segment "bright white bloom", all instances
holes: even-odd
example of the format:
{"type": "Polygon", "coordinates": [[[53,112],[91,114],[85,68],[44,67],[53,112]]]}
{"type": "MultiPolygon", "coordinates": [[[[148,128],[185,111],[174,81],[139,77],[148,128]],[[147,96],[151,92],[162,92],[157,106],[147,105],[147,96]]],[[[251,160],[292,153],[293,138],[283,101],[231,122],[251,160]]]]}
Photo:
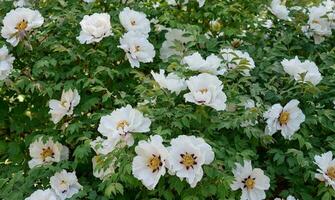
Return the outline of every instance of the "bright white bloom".
{"type": "Polygon", "coordinates": [[[285,72],[292,76],[293,76],[296,81],[309,82],[311,82],[313,85],[317,85],[322,79],[322,77],[319,71],[317,66],[314,62],[307,60],[303,62],[300,61],[297,56],[295,58],[290,60],[284,59],[281,63],[283,67],[285,72]]]}
{"type": "Polygon", "coordinates": [[[1,48],[0,49],[0,80],[2,80],[6,79],[11,72],[13,68],[13,63],[15,59],[12,55],[13,54],[9,54],[9,52],[6,46],[5,45],[1,48]]]}
{"type": "Polygon", "coordinates": [[[22,7],[29,6],[30,5],[29,0],[17,0],[13,2],[13,5],[16,7],[22,7]]]}
{"type": "Polygon", "coordinates": [[[198,105],[204,105],[209,106],[213,108],[218,111],[220,111],[225,110],[226,106],[226,102],[227,98],[224,92],[222,91],[223,87],[222,82],[215,76],[210,74],[204,73],[203,73],[196,76],[190,77],[186,82],[187,85],[190,91],[190,92],[184,95],[185,101],[188,102],[192,102],[198,105]]]}
{"type": "Polygon", "coordinates": [[[168,158],[168,152],[162,143],[163,141],[162,137],[158,135],[150,136],[150,138],[148,141],[140,140],[138,146],[135,147],[135,151],[137,155],[133,160],[132,165],[132,174],[138,179],[142,181],[143,185],[145,185],[149,190],[153,190],[158,183],[161,176],[165,175],[166,171],[166,162],[168,158]]]}
{"type": "Polygon", "coordinates": [[[273,27],[273,21],[269,19],[264,22],[262,24],[263,27],[270,29],[273,27]]]}
{"type": "Polygon", "coordinates": [[[132,108],[131,104],[126,106],[119,109],[114,110],[110,115],[104,116],[101,118],[98,130],[102,135],[106,136],[109,140],[124,141],[129,146],[133,145],[134,141],[132,133],[142,133],[150,131],[151,119],[144,117],[142,113],[136,109],[132,108]]]}
{"type": "Polygon", "coordinates": [[[323,182],[328,186],[329,184],[334,190],[335,188],[335,159],[333,159],[333,155],[331,151],[329,151],[327,152],[320,155],[322,156],[316,155],[314,158],[314,163],[320,168],[316,171],[320,172],[315,174],[315,178],[323,182]]]}
{"type": "Polygon", "coordinates": [[[302,30],[308,38],[309,37],[313,37],[314,39],[315,44],[319,44],[325,40],[325,37],[328,37],[332,35],[332,30],[333,23],[330,19],[335,19],[335,12],[333,9],[333,5],[329,4],[323,5],[322,4],[318,6],[314,6],[308,9],[309,15],[309,19],[307,23],[307,26],[302,26],[302,30]],[[332,12],[330,11],[333,10],[332,12]]]}
{"type": "MultiPolygon", "coordinates": [[[[177,0],[166,0],[166,1],[169,5],[173,5],[174,6],[178,5],[176,1],[177,0]]],[[[199,5],[199,7],[202,7],[204,5],[205,1],[206,0],[197,0],[197,1],[199,5]]],[[[190,0],[185,0],[181,3],[183,4],[187,4],[189,1],[190,0]]]]}
{"type": "Polygon", "coordinates": [[[189,56],[187,56],[183,58],[182,63],[184,63],[188,65],[188,69],[192,70],[193,71],[198,71],[215,75],[222,75],[225,73],[226,69],[222,68],[221,61],[222,63],[222,59],[213,54],[212,54],[205,59],[203,59],[201,55],[197,52],[189,56]]]}
{"type": "MultiPolygon", "coordinates": [[[[299,200],[294,197],[290,195],[286,198],[286,199],[287,200],[299,200]]],[[[278,198],[273,199],[276,200],[286,200],[284,199],[278,198]]]]}
{"type": "Polygon", "coordinates": [[[113,173],[114,173],[115,167],[114,168],[114,163],[112,163],[107,167],[109,168],[103,168],[97,169],[97,165],[100,165],[105,162],[102,157],[103,156],[97,155],[92,158],[93,171],[93,175],[97,178],[101,179],[102,180],[104,179],[113,173]]]}
{"type": "Polygon", "coordinates": [[[278,18],[282,20],[290,20],[289,15],[289,11],[285,5],[280,1],[282,0],[272,0],[270,7],[270,11],[278,18]]]}
{"type": "Polygon", "coordinates": [[[257,107],[255,105],[255,101],[251,99],[247,99],[244,103],[244,105],[245,109],[249,109],[257,107]]]}
{"type": "Polygon", "coordinates": [[[68,172],[65,170],[60,171],[62,172],[58,172],[54,174],[55,175],[50,178],[50,183],[51,187],[59,197],[62,200],[69,198],[70,198],[74,195],[79,192],[79,191],[82,187],[78,182],[75,172],[68,172]]]}
{"type": "Polygon", "coordinates": [[[128,31],[131,31],[139,33],[146,35],[150,32],[151,28],[150,27],[150,22],[145,14],[141,12],[135,11],[127,7],[120,12],[119,17],[120,22],[124,28],[128,31]]]}
{"type": "Polygon", "coordinates": [[[82,0],[87,3],[92,3],[96,1],[97,0],[82,0]]]}
{"type": "Polygon", "coordinates": [[[80,42],[82,44],[86,43],[88,44],[96,42],[100,42],[103,38],[113,35],[111,31],[110,15],[106,13],[95,13],[92,15],[85,15],[81,22],[80,21],[81,29],[82,29],[79,36],[77,38],[80,42]]]}
{"type": "Polygon", "coordinates": [[[181,78],[174,73],[169,73],[166,77],[165,75],[165,71],[161,69],[159,73],[154,73],[152,70],[151,73],[152,75],[161,88],[165,88],[170,91],[173,92],[174,92],[178,95],[181,91],[186,89],[187,88],[186,84],[185,79],[181,78]]]}
{"type": "Polygon", "coordinates": [[[250,76],[250,70],[256,67],[254,61],[247,52],[243,52],[238,50],[235,50],[228,48],[221,50],[221,54],[223,58],[226,63],[226,67],[229,69],[234,69],[238,67],[241,67],[242,69],[242,75],[246,76],[250,76]]]}
{"type": "Polygon", "coordinates": [[[266,120],[267,125],[265,129],[265,133],[269,135],[273,135],[277,130],[281,130],[281,132],[282,136],[286,139],[291,139],[292,135],[297,131],[300,129],[300,124],[304,122],[305,120],[305,116],[301,110],[298,106],[299,102],[298,100],[294,99],[289,102],[283,107],[278,103],[279,104],[274,104],[269,110],[265,112],[263,116],[266,120]]]}
{"type": "Polygon", "coordinates": [[[125,34],[124,34],[122,38],[120,38],[120,46],[118,46],[118,47],[123,49],[126,53],[126,55],[131,65],[131,67],[140,67],[140,62],[147,63],[152,62],[154,57],[155,57],[155,53],[154,46],[142,35],[132,31],[125,34]]]}
{"type": "Polygon", "coordinates": [[[44,19],[39,12],[39,11],[28,9],[30,8],[17,8],[13,10],[12,10],[8,13],[6,15],[3,20],[3,26],[1,30],[1,34],[3,38],[13,46],[15,46],[25,37],[28,32],[35,28],[39,27],[44,23],[44,19]]]}
{"type": "Polygon", "coordinates": [[[56,195],[52,189],[48,189],[44,190],[39,189],[32,193],[29,197],[25,198],[25,200],[58,200],[58,196],[56,195]]]}
{"type": "Polygon", "coordinates": [[[235,177],[235,181],[230,185],[231,189],[235,191],[236,190],[241,189],[242,193],[241,200],[262,200],[266,198],[265,190],[268,190],[270,186],[270,179],[264,173],[262,169],[258,168],[252,169],[251,161],[246,161],[245,159],[243,167],[240,163],[235,163],[236,167],[233,171],[234,177],[235,177]]]}
{"type": "Polygon", "coordinates": [[[168,58],[175,55],[178,56],[183,56],[184,52],[186,49],[185,45],[190,42],[194,40],[195,39],[191,36],[185,36],[186,32],[182,30],[178,29],[170,29],[165,35],[165,37],[166,41],[164,41],[160,50],[160,57],[163,61],[167,61],[168,58]]]}
{"type": "Polygon", "coordinates": [[[175,174],[181,179],[185,178],[193,189],[197,184],[203,177],[203,172],[202,165],[207,165],[211,163],[214,159],[214,153],[210,145],[205,142],[205,140],[199,137],[182,135],[179,135],[178,137],[171,140],[171,146],[168,148],[169,152],[168,167],[170,173],[175,174]]]}
{"type": "Polygon", "coordinates": [[[74,113],[73,112],[74,107],[78,105],[80,101],[80,95],[79,95],[77,90],[75,88],[74,90],[70,89],[71,90],[65,91],[63,90],[61,98],[61,101],[53,99],[49,101],[49,107],[50,109],[49,114],[51,114],[51,119],[53,122],[53,123],[57,124],[65,115],[70,116],[74,113]]]}
{"type": "Polygon", "coordinates": [[[98,154],[106,155],[107,154],[113,151],[116,147],[118,142],[119,142],[118,140],[106,139],[100,138],[102,137],[97,137],[94,141],[90,142],[91,148],[98,154]]]}
{"type": "Polygon", "coordinates": [[[50,138],[45,142],[40,138],[30,144],[29,149],[29,153],[32,158],[28,163],[28,164],[30,168],[41,165],[55,162],[59,162],[63,160],[67,160],[69,156],[69,149],[65,146],[59,143],[60,142],[55,142],[50,138]]]}

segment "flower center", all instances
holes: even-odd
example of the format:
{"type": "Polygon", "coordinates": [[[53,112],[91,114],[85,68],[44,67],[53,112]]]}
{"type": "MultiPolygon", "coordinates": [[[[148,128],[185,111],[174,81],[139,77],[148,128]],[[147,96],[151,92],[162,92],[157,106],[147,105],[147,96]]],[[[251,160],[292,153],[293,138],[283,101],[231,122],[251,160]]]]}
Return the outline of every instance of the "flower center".
{"type": "Polygon", "coordinates": [[[62,102],[61,100],[61,106],[66,107],[67,101],[63,100],[62,102]]]}
{"type": "Polygon", "coordinates": [[[290,113],[288,112],[281,112],[279,119],[280,125],[286,125],[288,122],[290,117],[290,113]]]}
{"type": "Polygon", "coordinates": [[[159,169],[162,165],[161,158],[160,154],[159,156],[157,156],[153,154],[152,153],[152,157],[149,159],[148,164],[147,166],[151,169],[153,173],[154,173],[159,170],[159,169]]]}
{"type": "Polygon", "coordinates": [[[131,24],[132,26],[136,25],[136,21],[135,20],[131,20],[131,24]]]}
{"type": "Polygon", "coordinates": [[[54,155],[54,154],[53,150],[49,147],[45,148],[42,148],[42,152],[40,154],[43,160],[44,162],[46,158],[49,157],[53,157],[54,155]]]}
{"type": "Polygon", "coordinates": [[[197,158],[194,154],[190,154],[186,152],[185,154],[180,154],[180,155],[182,159],[180,162],[180,164],[182,164],[186,167],[187,171],[190,167],[193,169],[193,166],[197,164],[196,160],[197,158]]]}
{"type": "Polygon", "coordinates": [[[249,175],[247,179],[246,177],[242,182],[244,184],[244,188],[247,188],[249,190],[253,189],[255,186],[255,178],[251,178],[249,175]]]}
{"type": "Polygon", "coordinates": [[[120,120],[122,121],[119,121],[117,125],[117,129],[120,129],[118,128],[124,129],[126,126],[130,126],[129,125],[128,121],[124,120],[120,120]]]}
{"type": "Polygon", "coordinates": [[[135,48],[135,52],[139,52],[140,50],[140,46],[136,45],[135,48]]]}
{"type": "Polygon", "coordinates": [[[333,180],[335,180],[335,167],[333,166],[332,166],[328,168],[327,171],[327,175],[333,180]]]}
{"type": "Polygon", "coordinates": [[[24,31],[27,27],[28,26],[28,22],[24,19],[16,25],[15,29],[17,29],[19,31],[24,31]]]}
{"type": "Polygon", "coordinates": [[[203,94],[208,92],[208,89],[206,88],[202,88],[204,89],[200,89],[199,92],[201,92],[203,94]]]}

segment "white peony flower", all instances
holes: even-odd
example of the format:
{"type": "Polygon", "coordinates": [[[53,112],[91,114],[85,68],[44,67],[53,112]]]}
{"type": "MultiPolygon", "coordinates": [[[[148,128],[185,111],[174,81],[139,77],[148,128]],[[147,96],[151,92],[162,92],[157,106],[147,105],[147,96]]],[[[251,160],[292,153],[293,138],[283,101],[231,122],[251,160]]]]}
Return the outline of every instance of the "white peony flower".
{"type": "Polygon", "coordinates": [[[246,76],[250,76],[250,70],[256,67],[254,61],[247,52],[243,52],[238,50],[235,50],[228,48],[221,50],[221,54],[226,64],[227,69],[234,69],[238,67],[242,67],[242,75],[246,76]]]}
{"type": "Polygon", "coordinates": [[[97,0],[82,0],[87,3],[92,3],[96,1],[97,0]]]}
{"type": "Polygon", "coordinates": [[[335,188],[335,159],[333,159],[333,155],[331,151],[329,151],[327,152],[320,155],[322,156],[316,155],[314,158],[314,163],[320,168],[316,171],[320,172],[315,174],[315,178],[323,182],[325,182],[326,186],[330,185],[334,190],[335,188]]]}
{"type": "Polygon", "coordinates": [[[106,139],[100,138],[102,137],[97,137],[94,141],[90,142],[90,145],[93,150],[98,154],[106,155],[111,152],[115,149],[119,140],[106,139]]]}
{"type": "Polygon", "coordinates": [[[186,84],[185,79],[181,78],[174,73],[169,73],[166,77],[165,75],[165,71],[161,69],[159,73],[154,73],[152,70],[151,73],[152,75],[161,88],[165,88],[170,91],[173,92],[174,92],[178,95],[181,91],[186,89],[187,88],[186,84]]]}
{"type": "MultiPolygon", "coordinates": [[[[173,5],[174,6],[178,5],[176,1],[177,0],[166,0],[166,1],[169,5],[173,5]]],[[[203,7],[203,6],[205,2],[205,0],[197,0],[197,1],[199,5],[199,7],[203,7]]],[[[183,0],[182,3],[183,5],[188,3],[190,1],[188,0],[183,0]]],[[[179,0],[178,0],[178,4],[179,2],[179,0]]]]}
{"type": "Polygon", "coordinates": [[[41,27],[44,22],[44,19],[39,12],[39,11],[28,9],[30,8],[17,8],[13,10],[12,10],[8,13],[6,15],[3,20],[3,26],[1,30],[1,34],[3,38],[13,46],[15,46],[25,37],[28,32],[35,28],[41,27]]]}
{"type": "Polygon", "coordinates": [[[270,7],[270,10],[274,16],[275,15],[278,18],[282,20],[290,20],[289,15],[289,11],[285,5],[280,1],[282,0],[272,0],[270,7]]]}
{"type": "Polygon", "coordinates": [[[282,130],[281,131],[282,136],[286,139],[291,139],[292,135],[297,131],[300,129],[300,124],[304,122],[305,120],[305,116],[299,107],[298,108],[299,101],[295,99],[294,99],[289,102],[283,107],[279,104],[274,104],[269,110],[265,112],[263,116],[266,120],[267,125],[265,129],[265,134],[272,135],[278,130],[282,130]]]}
{"type": "Polygon", "coordinates": [[[252,169],[251,161],[244,161],[244,165],[238,164],[240,163],[235,163],[236,167],[233,171],[234,177],[235,177],[235,181],[230,185],[231,189],[235,191],[236,190],[241,189],[242,193],[241,200],[262,200],[266,198],[265,190],[268,190],[270,186],[270,181],[269,177],[266,176],[263,171],[259,168],[252,169]]]}
{"type": "Polygon", "coordinates": [[[178,29],[170,29],[165,35],[165,37],[166,41],[164,41],[160,50],[160,57],[163,61],[167,61],[168,58],[175,55],[178,56],[183,56],[184,52],[186,49],[185,45],[190,42],[195,40],[194,39],[192,36],[185,36],[186,32],[182,30],[178,29]]]}
{"type": "MultiPolygon", "coordinates": [[[[290,195],[286,198],[286,199],[287,200],[299,200],[294,197],[290,195]]],[[[276,200],[286,200],[284,199],[278,198],[273,199],[276,200]]]]}
{"type": "Polygon", "coordinates": [[[13,68],[13,63],[15,59],[12,55],[13,54],[9,54],[9,52],[6,46],[5,45],[1,48],[0,49],[0,80],[2,80],[6,79],[11,72],[13,68]]]}
{"type": "Polygon", "coordinates": [[[325,39],[325,37],[328,37],[332,35],[332,26],[333,22],[328,18],[332,18],[332,15],[328,15],[326,14],[330,11],[328,7],[328,6],[321,5],[317,7],[315,6],[314,6],[308,9],[309,15],[309,19],[307,23],[307,26],[302,26],[302,30],[308,38],[309,37],[313,37],[314,39],[315,44],[319,44],[323,42],[325,39]]]}
{"type": "Polygon", "coordinates": [[[150,136],[150,138],[148,141],[140,140],[138,146],[135,147],[135,151],[137,155],[134,158],[132,164],[132,173],[134,177],[140,180],[149,190],[153,190],[158,183],[161,176],[165,175],[166,171],[165,166],[166,168],[166,162],[168,158],[168,152],[162,143],[163,141],[162,137],[158,135],[150,136]]]}
{"type": "Polygon", "coordinates": [[[60,142],[55,142],[50,138],[45,142],[40,138],[30,144],[29,149],[29,153],[32,158],[28,163],[29,167],[32,168],[36,166],[42,165],[55,162],[59,162],[63,160],[67,160],[69,156],[69,149],[65,146],[59,143],[60,142]]]}
{"type": "Polygon", "coordinates": [[[168,148],[169,152],[168,166],[170,174],[175,174],[181,179],[185,178],[193,189],[197,184],[203,177],[203,172],[202,165],[207,165],[211,163],[214,159],[214,153],[210,145],[207,144],[202,138],[193,136],[179,135],[178,137],[171,140],[171,146],[168,148]]]}
{"type": "Polygon", "coordinates": [[[70,89],[71,90],[65,91],[63,90],[61,98],[61,101],[53,99],[49,101],[49,106],[50,110],[49,112],[51,115],[51,120],[56,124],[66,115],[70,116],[74,113],[73,112],[74,107],[78,105],[80,101],[80,95],[79,95],[77,90],[75,88],[74,90],[70,89]]]}
{"type": "Polygon", "coordinates": [[[111,140],[122,141],[126,142],[127,146],[132,146],[134,142],[133,138],[132,133],[142,133],[150,131],[151,120],[143,116],[141,112],[133,108],[129,105],[126,106],[119,109],[114,110],[110,115],[104,116],[101,118],[98,130],[101,134],[107,137],[111,140]]]}
{"type": "Polygon", "coordinates": [[[39,189],[32,193],[29,197],[25,198],[25,200],[57,200],[59,199],[57,195],[56,195],[52,189],[48,189],[44,190],[39,189]]]}
{"type": "Polygon", "coordinates": [[[79,191],[82,187],[78,182],[75,172],[68,172],[65,170],[60,171],[62,172],[58,172],[54,174],[55,175],[50,178],[50,183],[51,187],[59,197],[62,200],[69,198],[70,198],[74,195],[79,192],[79,191]]]}
{"type": "Polygon", "coordinates": [[[273,26],[273,21],[269,19],[267,20],[266,21],[262,23],[262,26],[268,29],[271,29],[273,26]]]}
{"type": "Polygon", "coordinates": [[[226,106],[226,103],[225,103],[227,99],[225,93],[222,91],[223,87],[222,83],[216,76],[205,73],[203,73],[196,76],[194,76],[190,78],[186,81],[186,83],[190,91],[190,92],[184,95],[185,101],[188,102],[192,102],[198,105],[204,105],[209,106],[213,108],[218,111],[219,111],[225,110],[226,106]]]}
{"type": "Polygon", "coordinates": [[[114,163],[112,163],[106,168],[97,169],[97,165],[101,165],[104,161],[103,158],[99,155],[92,157],[93,173],[93,175],[101,180],[105,179],[105,178],[114,173],[115,168],[114,163]]]}
{"type": "Polygon", "coordinates": [[[25,7],[30,5],[30,4],[29,0],[17,0],[13,2],[14,7],[25,7]]]}
{"type": "Polygon", "coordinates": [[[212,54],[206,58],[206,60],[202,58],[202,56],[197,52],[189,56],[187,56],[183,58],[182,63],[184,63],[188,65],[188,69],[192,70],[193,71],[198,71],[215,75],[222,75],[225,73],[226,69],[222,68],[221,61],[222,63],[222,59],[213,54],[212,54]]]}
{"type": "Polygon", "coordinates": [[[127,7],[120,12],[119,17],[120,22],[124,28],[128,31],[130,31],[140,33],[147,36],[151,29],[150,26],[150,22],[147,18],[145,14],[141,12],[135,11],[127,7]]]}
{"type": "Polygon", "coordinates": [[[142,35],[132,31],[125,34],[124,34],[122,38],[120,38],[120,46],[118,46],[118,47],[123,49],[126,53],[126,55],[131,65],[131,67],[140,67],[140,62],[146,63],[153,62],[153,58],[155,57],[155,53],[154,46],[142,35]]]}
{"type": "Polygon", "coordinates": [[[303,62],[300,61],[297,56],[295,58],[290,60],[284,59],[281,63],[283,67],[285,72],[292,76],[293,76],[296,81],[309,82],[310,82],[314,85],[317,85],[322,79],[322,77],[318,69],[317,65],[313,62],[307,60],[303,62]]]}
{"type": "Polygon", "coordinates": [[[246,109],[251,109],[257,107],[255,105],[255,101],[251,99],[247,99],[244,103],[245,110],[246,109]]]}
{"type": "Polygon", "coordinates": [[[86,43],[88,44],[96,42],[100,42],[103,38],[113,35],[111,31],[110,15],[106,13],[95,13],[92,15],[85,15],[81,22],[80,21],[81,29],[82,29],[79,36],[77,38],[80,42],[82,44],[86,43]]]}

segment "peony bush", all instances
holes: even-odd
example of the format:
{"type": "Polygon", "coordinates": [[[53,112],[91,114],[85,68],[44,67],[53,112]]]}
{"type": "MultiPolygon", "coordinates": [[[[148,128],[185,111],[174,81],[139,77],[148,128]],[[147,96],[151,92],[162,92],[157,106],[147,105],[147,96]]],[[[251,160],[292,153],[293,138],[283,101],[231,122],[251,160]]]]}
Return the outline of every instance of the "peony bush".
{"type": "Polygon", "coordinates": [[[335,141],[335,20],[335,2],[331,0],[152,0],[6,0],[0,2],[0,195],[3,200],[126,199],[166,199],[201,200],[205,199],[242,200],[284,199],[291,200],[335,200],[335,141]]]}

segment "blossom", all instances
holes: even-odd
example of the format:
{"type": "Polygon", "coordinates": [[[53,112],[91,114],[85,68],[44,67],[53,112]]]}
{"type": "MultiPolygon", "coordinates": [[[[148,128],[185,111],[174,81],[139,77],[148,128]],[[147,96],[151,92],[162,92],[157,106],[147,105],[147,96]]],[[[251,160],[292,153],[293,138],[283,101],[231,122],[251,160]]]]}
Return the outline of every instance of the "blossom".
{"type": "Polygon", "coordinates": [[[30,4],[29,0],[17,0],[13,2],[14,7],[23,7],[31,5],[30,4]]]}
{"type": "Polygon", "coordinates": [[[114,162],[111,163],[107,168],[103,168],[97,169],[97,166],[102,164],[105,160],[99,155],[92,157],[93,173],[93,175],[97,178],[101,179],[102,180],[109,176],[109,175],[113,174],[115,169],[114,162]]]}
{"type": "Polygon", "coordinates": [[[78,182],[75,172],[68,172],[65,170],[60,171],[62,172],[58,172],[54,174],[55,175],[50,178],[50,183],[51,187],[59,197],[62,200],[67,199],[65,198],[70,198],[74,195],[79,192],[79,191],[82,187],[78,182]]]}
{"type": "Polygon", "coordinates": [[[223,87],[222,82],[215,76],[210,74],[204,73],[191,77],[186,81],[186,83],[190,92],[184,95],[185,101],[188,102],[192,102],[198,105],[204,105],[209,106],[213,108],[218,111],[220,111],[225,110],[226,106],[226,102],[227,98],[224,92],[222,91],[223,87]]]}
{"type": "Polygon", "coordinates": [[[269,19],[267,20],[266,21],[262,23],[262,26],[268,29],[271,29],[273,26],[273,21],[269,19]]]}
{"type": "Polygon", "coordinates": [[[100,42],[103,38],[113,35],[111,31],[110,15],[107,13],[95,13],[92,15],[85,15],[81,22],[80,21],[81,29],[82,29],[79,36],[77,38],[80,42],[82,44],[86,43],[88,44],[96,42],[100,42]]]}
{"type": "Polygon", "coordinates": [[[142,133],[150,131],[151,119],[144,117],[142,113],[136,109],[132,108],[131,104],[126,106],[119,109],[114,110],[110,115],[104,116],[101,118],[98,130],[101,134],[107,137],[112,140],[120,141],[125,141],[128,146],[132,146],[134,142],[133,138],[132,133],[142,133]]]}
{"type": "Polygon", "coordinates": [[[97,137],[94,141],[90,142],[90,145],[93,150],[98,154],[106,155],[114,150],[117,145],[117,144],[119,141],[118,140],[106,139],[100,138],[102,137],[97,137]]]}
{"type": "Polygon", "coordinates": [[[136,155],[133,160],[132,165],[132,173],[134,177],[142,181],[143,184],[150,190],[154,189],[158,183],[161,176],[165,175],[166,171],[166,162],[168,158],[168,152],[162,143],[163,141],[162,137],[158,135],[150,136],[150,139],[147,141],[141,140],[135,148],[136,155]]]}
{"type": "Polygon", "coordinates": [[[97,0],[82,0],[87,3],[92,3],[96,1],[97,0]]]}
{"type": "Polygon", "coordinates": [[[63,160],[67,160],[69,156],[69,149],[65,146],[59,143],[60,142],[55,142],[50,138],[45,142],[41,139],[43,138],[38,138],[37,140],[30,144],[29,149],[29,153],[32,158],[28,163],[29,167],[32,168],[36,166],[50,163],[55,162],[59,162],[63,160]]]}
{"type": "Polygon", "coordinates": [[[290,20],[289,15],[289,11],[285,5],[284,6],[282,2],[280,1],[282,0],[272,0],[270,7],[270,11],[277,17],[282,20],[290,20]]]}
{"type": "Polygon", "coordinates": [[[254,61],[247,52],[243,52],[238,50],[235,50],[228,48],[221,50],[221,54],[223,58],[226,63],[226,67],[229,69],[234,69],[238,67],[241,67],[242,69],[242,75],[246,76],[250,76],[250,70],[256,67],[254,61]]]}
{"type": "Polygon", "coordinates": [[[7,13],[3,20],[3,26],[1,30],[1,34],[3,38],[13,46],[15,46],[25,37],[27,33],[31,31],[32,29],[40,27],[44,23],[44,19],[38,11],[20,7],[10,11],[11,12],[7,13]]]}
{"type": "Polygon", "coordinates": [[[322,79],[322,77],[319,71],[317,66],[314,62],[307,60],[303,62],[301,62],[297,56],[295,58],[290,60],[284,59],[281,63],[283,67],[285,72],[292,76],[293,76],[296,81],[309,82],[310,82],[314,85],[317,85],[322,79]]]}
{"type": "MultiPolygon", "coordinates": [[[[177,0],[166,0],[166,1],[169,5],[173,5],[174,6],[178,5],[176,1],[177,0]]],[[[197,1],[199,5],[199,7],[203,7],[203,6],[205,2],[205,0],[197,0],[197,1]]],[[[185,0],[181,3],[183,4],[187,4],[189,1],[190,0],[185,0]]]]}
{"type": "Polygon", "coordinates": [[[189,69],[193,71],[198,71],[212,74],[217,75],[223,75],[226,70],[227,69],[221,68],[221,65],[222,59],[213,54],[212,54],[205,59],[203,59],[201,55],[197,52],[189,56],[184,57],[182,61],[182,63],[184,63],[188,65],[188,69],[189,69]]]}
{"type": "MultiPolygon", "coordinates": [[[[298,200],[296,198],[290,195],[285,199],[287,200],[298,200]]],[[[278,198],[273,199],[276,200],[284,200],[284,199],[278,198]]]]}
{"type": "Polygon", "coordinates": [[[50,109],[49,114],[51,114],[51,119],[55,125],[56,124],[65,116],[65,115],[70,116],[73,114],[73,109],[79,104],[80,100],[80,95],[79,95],[77,90],[75,89],[73,90],[72,89],[65,91],[64,89],[62,93],[61,99],[60,101],[58,100],[53,99],[49,101],[49,107],[50,109]]]}
{"type": "Polygon", "coordinates": [[[299,101],[295,99],[294,99],[290,101],[283,107],[278,103],[279,104],[274,104],[269,110],[265,112],[263,116],[266,120],[267,125],[265,129],[265,133],[271,135],[273,135],[277,130],[281,130],[281,132],[282,136],[286,139],[291,139],[292,135],[297,131],[300,129],[300,124],[304,122],[305,120],[305,116],[299,107],[298,108],[299,101]]]}
{"type": "Polygon", "coordinates": [[[182,56],[186,48],[186,44],[194,40],[194,37],[185,35],[187,32],[184,31],[179,29],[170,29],[165,35],[165,37],[166,41],[164,41],[160,50],[160,57],[163,61],[167,61],[168,58],[175,55],[178,56],[182,56]]]}
{"type": "Polygon", "coordinates": [[[58,200],[58,196],[56,195],[52,189],[48,189],[44,190],[39,189],[32,193],[29,197],[25,198],[25,200],[58,200]]]}
{"type": "Polygon", "coordinates": [[[214,153],[210,145],[205,142],[203,138],[193,136],[179,135],[178,137],[171,140],[171,146],[168,148],[169,152],[168,166],[170,173],[175,174],[181,179],[185,178],[193,189],[197,184],[203,177],[203,172],[202,165],[207,165],[211,163],[214,159],[214,153]]]}
{"type": "Polygon", "coordinates": [[[149,21],[144,13],[136,11],[133,10],[128,7],[126,7],[120,12],[119,17],[120,22],[124,28],[128,31],[130,31],[140,33],[146,35],[150,32],[151,28],[150,27],[150,21],[149,21]]]}
{"type": "Polygon", "coordinates": [[[165,71],[161,69],[159,73],[154,73],[152,70],[151,73],[152,75],[161,88],[165,88],[170,91],[173,92],[174,92],[178,95],[181,91],[186,89],[187,87],[185,81],[185,79],[181,78],[177,75],[174,73],[169,73],[166,77],[165,75],[165,71]]]}
{"type": "Polygon", "coordinates": [[[131,67],[140,67],[140,62],[147,63],[152,62],[154,57],[155,57],[155,53],[154,46],[142,35],[132,31],[125,34],[124,34],[122,38],[120,38],[120,44],[118,47],[123,49],[126,53],[126,55],[131,65],[131,67]]]}
{"type": "Polygon", "coordinates": [[[330,185],[334,190],[335,188],[335,159],[333,159],[333,155],[331,151],[329,151],[320,155],[316,155],[314,158],[314,163],[320,168],[316,171],[320,173],[316,173],[314,177],[320,181],[325,182],[326,186],[330,185]]]}
{"type": "Polygon", "coordinates": [[[11,72],[13,68],[13,63],[15,59],[12,55],[13,54],[9,54],[9,52],[6,46],[5,45],[1,48],[0,49],[0,80],[2,80],[6,79],[11,72]]]}
{"type": "Polygon", "coordinates": [[[249,109],[257,107],[255,105],[255,101],[251,99],[247,99],[244,103],[244,105],[245,109],[249,109]]]}
{"type": "Polygon", "coordinates": [[[332,21],[335,13],[334,12],[330,12],[333,8],[333,4],[328,4],[324,5],[322,4],[318,6],[314,6],[308,9],[309,17],[307,24],[307,25],[302,27],[302,31],[304,32],[307,37],[313,37],[314,39],[315,44],[319,44],[323,42],[325,39],[325,37],[328,37],[332,35],[332,26],[333,22],[332,21]]]}
{"type": "Polygon", "coordinates": [[[245,159],[243,167],[240,163],[235,163],[236,167],[237,168],[233,169],[233,173],[235,178],[234,182],[230,185],[231,189],[235,191],[236,190],[241,189],[242,193],[241,200],[261,200],[266,198],[265,190],[268,190],[270,186],[270,181],[269,177],[266,176],[263,171],[259,168],[252,169],[251,161],[246,161],[245,159]]]}

